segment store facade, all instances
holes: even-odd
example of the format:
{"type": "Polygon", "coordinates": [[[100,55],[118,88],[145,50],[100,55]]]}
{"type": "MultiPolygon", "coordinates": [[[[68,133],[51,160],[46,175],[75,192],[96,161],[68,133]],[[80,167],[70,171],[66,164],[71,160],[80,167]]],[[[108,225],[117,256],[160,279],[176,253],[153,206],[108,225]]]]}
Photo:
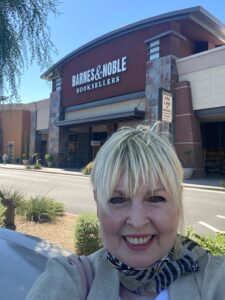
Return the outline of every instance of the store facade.
{"type": "MultiPolygon", "coordinates": [[[[201,121],[195,113],[192,101],[191,83],[188,78],[180,77],[178,65],[182,66],[182,59],[221,46],[225,44],[225,34],[224,25],[217,20],[201,7],[195,7],[161,15],[132,24],[109,33],[96,39],[74,51],[62,59],[43,74],[42,78],[52,81],[52,90],[50,104],[48,143],[48,152],[54,154],[58,166],[65,167],[81,168],[95,157],[98,150],[104,142],[114,131],[122,126],[135,126],[142,121],[153,122],[162,118],[168,123],[168,127],[174,136],[175,144],[178,154],[182,160],[184,152],[191,152],[192,159],[191,163],[194,168],[196,176],[204,173],[204,153],[202,149],[201,121]],[[194,132],[187,134],[187,130],[194,132]]],[[[225,106],[224,99],[221,104],[225,106]]]]}

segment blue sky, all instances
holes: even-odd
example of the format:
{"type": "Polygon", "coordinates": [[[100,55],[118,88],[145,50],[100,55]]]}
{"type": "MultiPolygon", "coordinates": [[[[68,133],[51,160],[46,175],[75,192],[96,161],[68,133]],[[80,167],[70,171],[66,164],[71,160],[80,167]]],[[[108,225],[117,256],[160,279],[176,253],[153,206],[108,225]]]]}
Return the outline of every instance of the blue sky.
{"type": "MultiPolygon", "coordinates": [[[[213,15],[225,24],[225,7],[224,0],[207,0],[203,1],[185,0],[156,1],[148,0],[61,0],[58,8],[61,13],[58,17],[49,16],[49,25],[51,29],[51,34],[52,40],[57,48],[58,54],[52,56],[54,63],[77,48],[93,39],[113,30],[140,20],[167,12],[190,7],[201,5],[213,15]]],[[[22,102],[25,103],[41,100],[49,97],[51,91],[50,86],[45,80],[40,79],[40,75],[47,70],[42,70],[35,64],[25,71],[21,79],[21,85],[19,91],[22,102]]]]}

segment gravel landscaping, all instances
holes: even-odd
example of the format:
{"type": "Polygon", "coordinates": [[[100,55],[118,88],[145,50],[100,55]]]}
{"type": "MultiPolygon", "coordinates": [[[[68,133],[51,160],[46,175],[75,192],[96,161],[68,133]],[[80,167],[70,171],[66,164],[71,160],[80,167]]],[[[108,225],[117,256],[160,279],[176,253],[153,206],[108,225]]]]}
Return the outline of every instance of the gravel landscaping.
{"type": "Polygon", "coordinates": [[[46,240],[52,243],[60,245],[69,250],[73,252],[75,251],[74,246],[74,228],[76,216],[70,215],[65,215],[65,216],[58,218],[56,222],[52,223],[40,223],[30,222],[24,221],[20,216],[16,216],[15,220],[16,226],[16,231],[20,232],[38,237],[46,240]]]}

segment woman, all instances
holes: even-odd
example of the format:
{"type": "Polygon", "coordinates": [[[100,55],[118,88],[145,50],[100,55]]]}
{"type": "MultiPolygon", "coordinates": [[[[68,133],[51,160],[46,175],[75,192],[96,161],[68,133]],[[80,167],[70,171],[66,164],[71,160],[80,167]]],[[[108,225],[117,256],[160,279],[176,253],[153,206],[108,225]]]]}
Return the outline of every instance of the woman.
{"type": "MultiPolygon", "coordinates": [[[[173,147],[160,130],[161,124],[157,123],[152,129],[148,126],[140,126],[135,129],[131,128],[122,128],[110,137],[97,154],[91,176],[104,248],[89,256],[95,275],[87,300],[124,300],[128,299],[187,300],[215,300],[225,299],[225,262],[224,257],[213,257],[192,241],[177,235],[177,230],[182,228],[182,169],[173,147]]],[[[71,266],[66,258],[56,258],[49,262],[46,270],[33,287],[27,299],[83,299],[80,274],[75,267],[71,266]]]]}

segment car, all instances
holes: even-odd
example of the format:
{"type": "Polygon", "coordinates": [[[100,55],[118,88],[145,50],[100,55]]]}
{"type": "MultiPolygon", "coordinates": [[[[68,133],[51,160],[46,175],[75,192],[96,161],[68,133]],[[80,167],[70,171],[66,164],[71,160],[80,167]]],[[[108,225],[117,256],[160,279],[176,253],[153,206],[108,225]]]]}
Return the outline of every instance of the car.
{"type": "Polygon", "coordinates": [[[0,267],[0,300],[24,300],[26,295],[38,276],[44,271],[47,260],[52,257],[61,255],[68,256],[72,254],[70,251],[60,246],[52,244],[45,240],[8,229],[0,228],[0,256],[1,260],[0,267]]]}

